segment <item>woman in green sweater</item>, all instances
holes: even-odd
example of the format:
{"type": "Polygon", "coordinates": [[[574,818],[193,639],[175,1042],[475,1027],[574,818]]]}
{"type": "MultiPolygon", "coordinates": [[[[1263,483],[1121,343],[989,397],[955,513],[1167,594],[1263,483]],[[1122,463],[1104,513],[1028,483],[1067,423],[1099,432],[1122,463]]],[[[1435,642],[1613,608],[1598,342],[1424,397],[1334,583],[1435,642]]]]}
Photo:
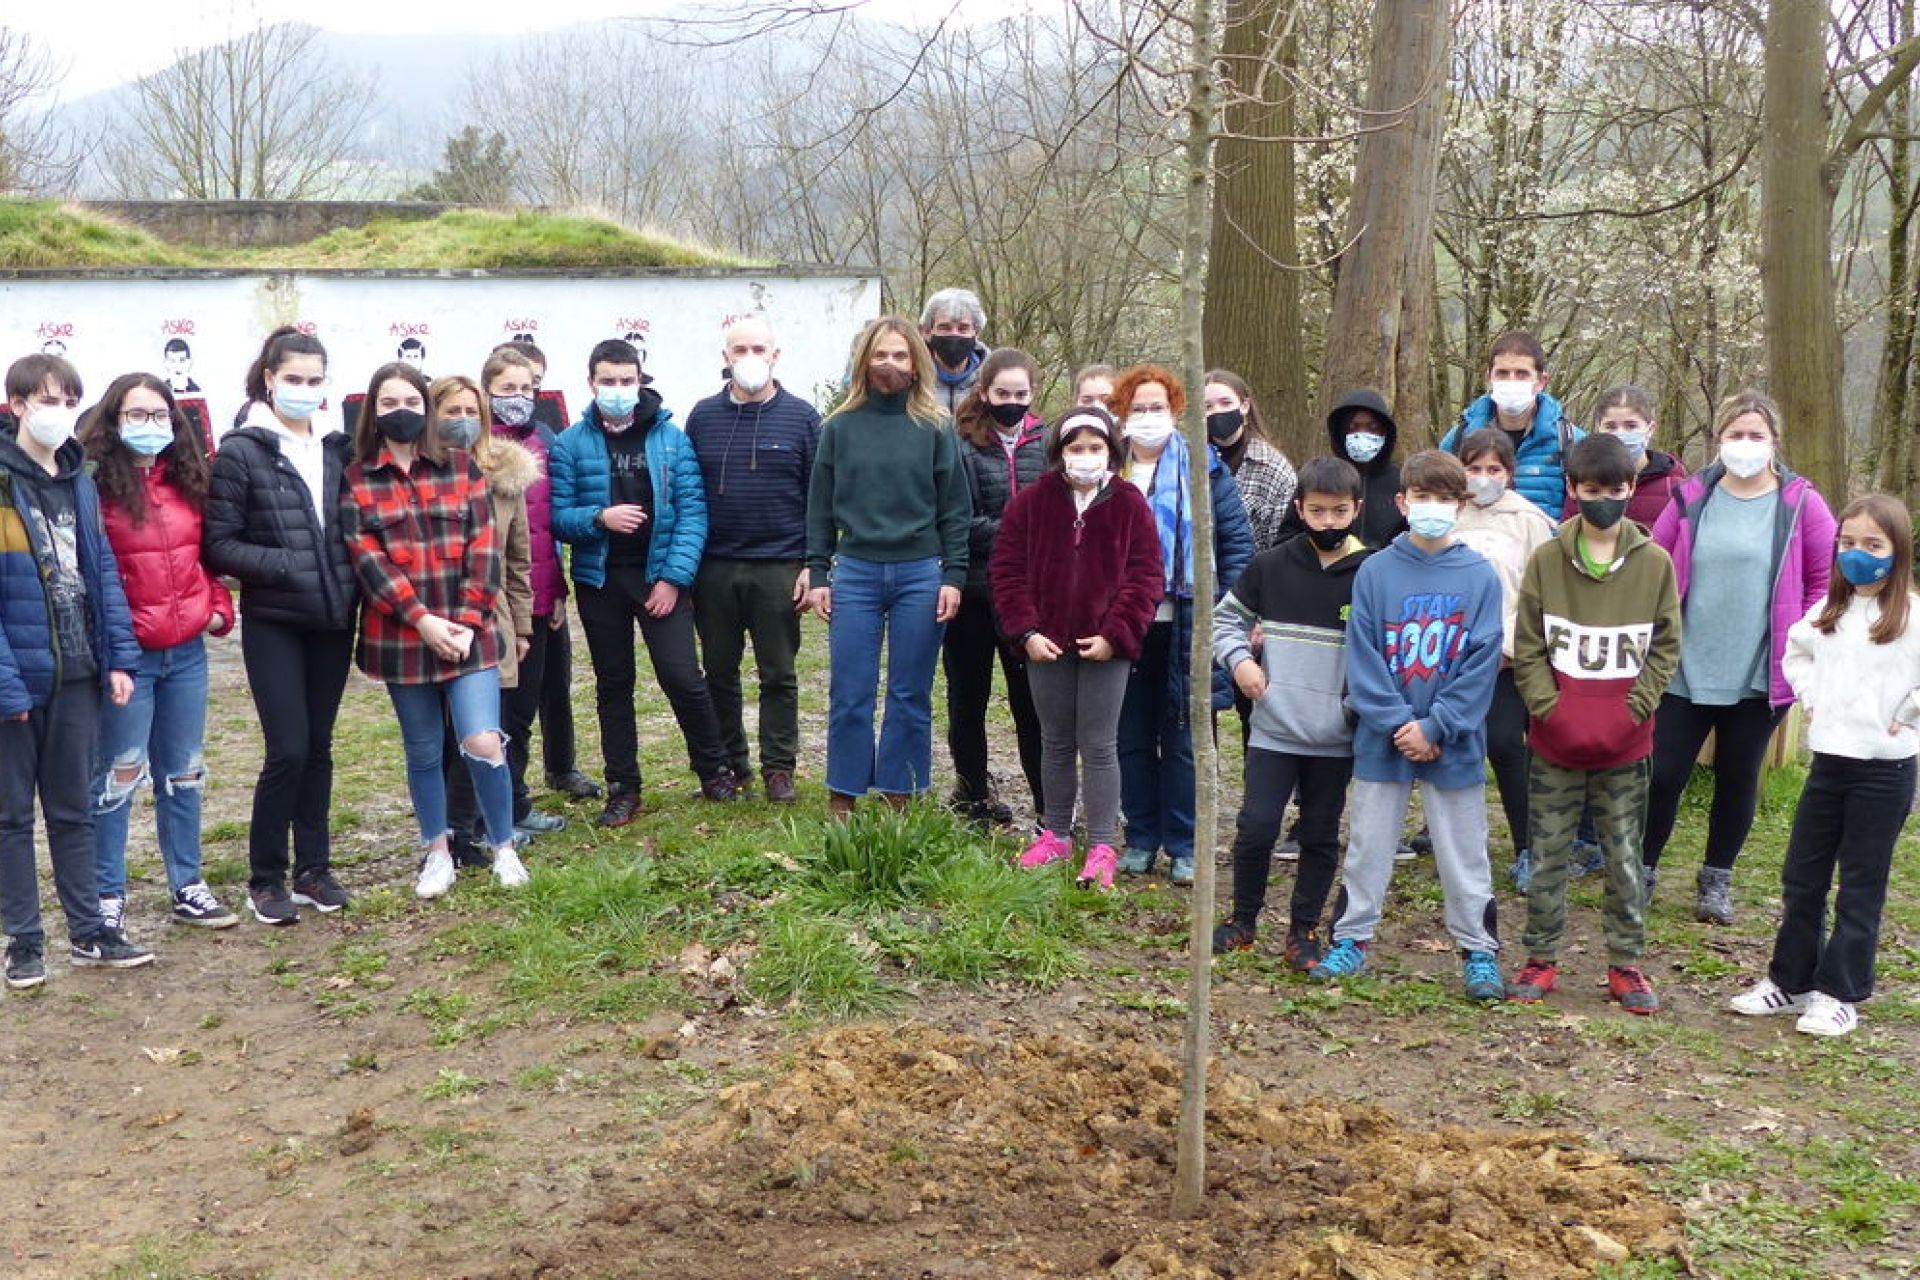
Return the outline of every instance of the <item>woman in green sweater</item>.
{"type": "Polygon", "coordinates": [[[911,320],[884,316],[867,327],[855,348],[847,397],[822,426],[809,492],[807,517],[810,608],[830,624],[827,783],[831,810],[840,817],[850,813],[857,798],[876,788],[897,805],[931,785],[932,683],[946,622],[958,611],[967,570],[971,505],[956,438],[934,396],[931,354],[911,320]],[[877,746],[874,725],[883,641],[888,655],[886,712],[877,746]]]}

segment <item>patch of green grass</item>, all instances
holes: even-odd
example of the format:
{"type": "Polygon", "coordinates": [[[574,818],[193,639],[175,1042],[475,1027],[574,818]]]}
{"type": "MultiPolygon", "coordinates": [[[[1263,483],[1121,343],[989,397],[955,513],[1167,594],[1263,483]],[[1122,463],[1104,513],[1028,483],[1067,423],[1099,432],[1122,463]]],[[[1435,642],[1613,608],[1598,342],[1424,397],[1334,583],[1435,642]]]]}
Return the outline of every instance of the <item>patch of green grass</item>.
{"type": "Polygon", "coordinates": [[[453,210],[427,220],[379,218],[361,227],[340,229],[303,244],[222,254],[226,265],[286,268],[495,268],[691,267],[735,264],[739,261],[661,236],[643,234],[601,219],[544,213],[453,210]]]}
{"type": "Polygon", "coordinates": [[[148,234],[50,200],[0,199],[0,268],[64,268],[127,265],[180,265],[193,263],[199,255],[161,242],[148,234]]]}
{"type": "Polygon", "coordinates": [[[87,1273],[88,1280],[201,1280],[214,1274],[194,1265],[196,1256],[207,1251],[214,1241],[204,1233],[196,1233],[155,1237],[137,1241],[122,1261],[100,1270],[87,1273]]]}
{"type": "Polygon", "coordinates": [[[749,987],[758,998],[772,1004],[796,1003],[816,1009],[831,1018],[846,1018],[879,1012],[896,1003],[900,993],[880,978],[871,959],[872,944],[844,922],[806,915],[788,915],[776,920],[748,974],[749,987]]]}
{"type": "Polygon", "coordinates": [[[449,1100],[471,1095],[481,1091],[487,1086],[485,1081],[467,1074],[459,1069],[443,1068],[438,1073],[435,1079],[422,1089],[421,1096],[428,1100],[449,1100]]]}
{"type": "Polygon", "coordinates": [[[1170,1018],[1185,1018],[1187,1011],[1187,1002],[1179,998],[1152,992],[1126,991],[1113,994],[1111,998],[1116,1005],[1145,1012],[1155,1017],[1170,1018]]]}
{"type": "Polygon", "coordinates": [[[1498,1094],[1498,1115],[1510,1121],[1538,1124],[1544,1123],[1566,1114],[1568,1096],[1565,1092],[1508,1088],[1498,1094]]]}

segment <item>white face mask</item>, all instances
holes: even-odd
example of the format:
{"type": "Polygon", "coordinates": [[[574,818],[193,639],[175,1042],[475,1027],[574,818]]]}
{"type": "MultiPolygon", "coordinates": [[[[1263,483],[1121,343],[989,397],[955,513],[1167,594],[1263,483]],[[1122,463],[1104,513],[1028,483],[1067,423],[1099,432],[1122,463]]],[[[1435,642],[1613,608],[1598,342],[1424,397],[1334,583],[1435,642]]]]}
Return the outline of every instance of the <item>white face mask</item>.
{"type": "Polygon", "coordinates": [[[1371,432],[1354,432],[1345,437],[1345,451],[1353,462],[1362,464],[1370,462],[1377,457],[1385,445],[1386,439],[1384,435],[1371,432]]]}
{"type": "Polygon", "coordinates": [[[1510,416],[1522,414],[1535,404],[1536,393],[1531,380],[1511,379],[1503,379],[1490,382],[1489,393],[1499,411],[1510,416]]]}
{"type": "Polygon", "coordinates": [[[1165,444],[1174,432],[1174,424],[1170,413],[1156,411],[1130,415],[1126,421],[1125,432],[1129,439],[1147,449],[1155,449],[1165,444]]]}
{"type": "Polygon", "coordinates": [[[1507,483],[1504,476],[1480,475],[1469,475],[1467,479],[1467,488],[1471,499],[1476,506],[1487,507],[1499,501],[1506,490],[1507,483]]]}
{"type": "Polygon", "coordinates": [[[747,396],[756,395],[764,389],[772,379],[772,364],[765,359],[757,356],[747,356],[734,361],[731,367],[731,377],[736,387],[747,396]]]}
{"type": "Polygon", "coordinates": [[[1719,448],[1719,459],[1730,473],[1742,479],[1753,478],[1769,467],[1773,461],[1774,447],[1770,442],[1745,439],[1723,441],[1719,448]]]}
{"type": "Polygon", "coordinates": [[[1102,457],[1070,457],[1063,460],[1064,475],[1072,482],[1078,485],[1090,485],[1097,484],[1109,474],[1106,459],[1102,457]]]}
{"type": "Polygon", "coordinates": [[[50,450],[58,448],[73,436],[78,417],[78,409],[63,406],[32,405],[26,421],[26,426],[29,436],[42,447],[50,450]]]}

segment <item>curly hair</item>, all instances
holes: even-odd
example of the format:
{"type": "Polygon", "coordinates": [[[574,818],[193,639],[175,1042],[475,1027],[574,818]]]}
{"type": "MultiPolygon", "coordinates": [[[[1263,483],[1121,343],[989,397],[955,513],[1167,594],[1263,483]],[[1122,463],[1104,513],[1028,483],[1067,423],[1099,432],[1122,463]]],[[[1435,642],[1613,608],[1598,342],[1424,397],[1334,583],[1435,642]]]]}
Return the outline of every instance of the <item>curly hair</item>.
{"type": "Polygon", "coordinates": [[[1176,422],[1183,416],[1186,406],[1186,391],[1181,379],[1163,366],[1152,364],[1140,364],[1129,368],[1119,375],[1107,401],[1107,407],[1122,424],[1130,412],[1133,398],[1140,386],[1157,382],[1166,388],[1170,411],[1176,422]]]}
{"type": "Polygon", "coordinates": [[[133,451],[122,440],[118,425],[123,403],[130,392],[142,388],[158,394],[167,406],[174,440],[156,465],[163,467],[165,480],[196,510],[204,509],[210,478],[210,465],[205,449],[205,440],[194,421],[181,410],[167,382],[147,372],[121,375],[108,386],[100,401],[86,412],[76,432],[95,468],[95,479],[104,500],[127,511],[136,525],[144,523],[147,515],[144,483],[135,464],[133,451]]]}

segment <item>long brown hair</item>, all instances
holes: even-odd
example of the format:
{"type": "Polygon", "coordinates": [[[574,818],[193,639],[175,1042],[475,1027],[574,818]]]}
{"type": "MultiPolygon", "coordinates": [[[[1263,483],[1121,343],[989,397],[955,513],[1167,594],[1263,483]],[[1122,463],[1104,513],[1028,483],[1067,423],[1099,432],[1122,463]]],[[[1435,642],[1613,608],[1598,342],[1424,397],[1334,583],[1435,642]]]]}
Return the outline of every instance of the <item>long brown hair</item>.
{"type": "Polygon", "coordinates": [[[1207,384],[1218,384],[1227,387],[1245,406],[1243,413],[1245,430],[1264,441],[1269,439],[1264,422],[1251,388],[1244,378],[1230,370],[1216,369],[1204,373],[1202,392],[1207,384]]]}
{"type": "Polygon", "coordinates": [[[909,320],[896,315],[880,317],[868,325],[856,342],[852,358],[847,394],[834,411],[835,415],[853,412],[863,407],[871,394],[868,369],[873,352],[880,338],[890,333],[907,340],[914,373],[914,382],[909,392],[907,412],[911,418],[929,426],[941,425],[949,416],[933,395],[934,372],[931,354],[917,327],[909,320]]]}
{"type": "Polygon", "coordinates": [[[379,456],[385,440],[374,423],[378,415],[376,407],[379,390],[386,381],[398,379],[407,383],[420,392],[427,423],[425,430],[413,446],[414,452],[436,464],[446,464],[446,450],[438,429],[434,401],[426,378],[416,366],[395,360],[378,368],[370,380],[354,431],[354,458],[363,463],[371,465],[379,456]]]}
{"type": "MultiPolygon", "coordinates": [[[[1864,515],[1871,519],[1893,546],[1893,566],[1878,595],[1880,610],[1868,632],[1873,644],[1888,644],[1903,635],[1909,618],[1913,587],[1914,543],[1912,523],[1907,508],[1895,497],[1882,493],[1872,493],[1852,500],[1839,514],[1839,526],[1854,517],[1864,515]]],[[[1839,569],[1836,561],[1831,574],[1827,597],[1820,613],[1812,623],[1822,634],[1831,634],[1858,591],[1839,569]]]]}
{"type": "Polygon", "coordinates": [[[958,435],[971,444],[982,448],[991,443],[997,430],[997,424],[987,411],[986,396],[997,376],[1011,369],[1024,370],[1028,376],[1030,390],[1037,388],[1038,376],[1037,364],[1026,352],[1015,348],[1000,348],[992,351],[979,366],[974,383],[955,411],[955,424],[958,435]]]}
{"type": "Polygon", "coordinates": [[[86,412],[76,432],[95,467],[95,481],[105,500],[128,511],[135,524],[143,524],[147,515],[145,489],[133,451],[122,441],[118,425],[124,402],[130,391],[143,388],[159,394],[166,405],[174,440],[154,465],[162,467],[165,480],[196,510],[204,510],[211,475],[203,438],[192,420],[180,409],[166,380],[147,373],[128,373],[112,381],[99,402],[86,412]]]}
{"type": "Polygon", "coordinates": [[[258,354],[246,372],[244,386],[248,400],[271,404],[270,392],[266,382],[266,373],[278,371],[290,356],[301,354],[317,355],[327,365],[327,350],[317,337],[289,324],[275,329],[267,335],[258,354]]]}

